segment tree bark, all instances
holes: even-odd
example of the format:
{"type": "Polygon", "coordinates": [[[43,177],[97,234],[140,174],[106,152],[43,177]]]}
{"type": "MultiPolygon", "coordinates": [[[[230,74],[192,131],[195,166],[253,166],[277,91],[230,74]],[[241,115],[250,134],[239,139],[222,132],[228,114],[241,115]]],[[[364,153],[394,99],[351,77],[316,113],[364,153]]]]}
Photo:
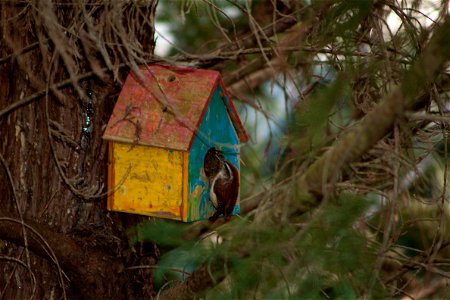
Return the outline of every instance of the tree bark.
{"type": "Polygon", "coordinates": [[[43,0],[32,5],[13,1],[0,3],[0,134],[1,138],[0,153],[5,163],[0,165],[0,270],[0,298],[6,299],[95,298],[148,298],[154,295],[150,269],[127,271],[127,266],[154,264],[157,250],[134,251],[127,242],[126,229],[146,218],[137,216],[107,212],[105,200],[107,173],[107,143],[101,139],[104,127],[109,119],[124,76],[139,63],[135,59],[151,56],[154,46],[153,21],[157,0],[138,3],[107,3],[100,1],[91,5],[56,3],[43,0]],[[32,277],[36,283],[29,284],[32,277]]]}

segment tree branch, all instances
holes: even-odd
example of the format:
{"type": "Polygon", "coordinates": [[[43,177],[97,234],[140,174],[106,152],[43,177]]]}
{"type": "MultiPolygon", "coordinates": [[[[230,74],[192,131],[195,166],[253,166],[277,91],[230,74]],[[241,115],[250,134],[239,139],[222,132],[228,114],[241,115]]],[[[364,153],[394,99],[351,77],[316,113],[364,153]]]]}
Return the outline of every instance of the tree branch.
{"type": "MultiPolygon", "coordinates": [[[[322,197],[333,188],[333,183],[341,173],[344,167],[353,162],[360,160],[362,156],[392,129],[396,120],[403,117],[405,111],[413,109],[419,102],[423,100],[423,96],[419,96],[436,78],[450,56],[450,46],[446,40],[450,33],[450,20],[448,16],[445,21],[435,32],[427,47],[420,58],[416,60],[412,67],[406,74],[401,86],[396,88],[384,98],[382,102],[369,113],[355,126],[351,129],[332,147],[314,163],[307,170],[297,181],[298,189],[303,193],[303,197],[296,203],[291,203],[295,207],[292,214],[300,214],[311,210],[318,206],[322,197]]],[[[167,297],[180,293],[184,293],[184,299],[192,299],[195,293],[203,292],[211,287],[209,272],[205,272],[205,267],[201,267],[192,273],[188,279],[163,292],[162,296],[167,297]],[[203,282],[203,288],[194,290],[190,287],[195,282],[203,282]]],[[[194,230],[198,231],[198,225],[194,230]]]]}
{"type": "MultiPolygon", "coordinates": [[[[300,186],[317,195],[325,195],[328,189],[328,184],[332,183],[341,173],[344,166],[359,160],[363,154],[371,148],[391,130],[396,120],[403,117],[405,112],[414,108],[422,99],[419,95],[436,80],[436,77],[450,57],[450,46],[446,40],[450,34],[450,16],[445,21],[435,32],[427,47],[420,58],[416,61],[404,77],[402,84],[385,97],[381,103],[370,112],[352,129],[339,140],[327,152],[308,168],[299,181],[300,186]]],[[[314,208],[318,203],[312,203],[314,208]]]]}
{"type": "Polygon", "coordinates": [[[210,271],[206,266],[202,266],[190,275],[191,276],[184,281],[177,282],[170,288],[162,291],[159,296],[159,299],[166,300],[187,300],[196,298],[200,294],[202,294],[206,290],[213,287],[217,282],[221,282],[225,277],[223,273],[214,273],[216,277],[213,281],[210,271]]]}
{"type": "MultiPolygon", "coordinates": [[[[52,263],[57,263],[66,273],[73,275],[69,277],[74,284],[86,298],[91,298],[102,297],[105,295],[92,295],[92,285],[95,286],[101,285],[103,280],[101,274],[107,274],[111,272],[118,273],[124,268],[121,262],[115,258],[111,258],[105,257],[104,253],[97,252],[92,249],[81,247],[77,241],[66,235],[55,231],[42,224],[27,220],[23,223],[19,220],[8,217],[4,217],[4,214],[0,213],[0,239],[8,241],[21,246],[25,246],[23,236],[22,226],[27,227],[27,233],[29,234],[28,245],[29,250],[52,263]]],[[[111,295],[117,295],[117,291],[112,291],[111,295]]],[[[97,289],[101,292],[105,289],[97,289]]],[[[115,288],[120,290],[120,287],[115,288]]]]}

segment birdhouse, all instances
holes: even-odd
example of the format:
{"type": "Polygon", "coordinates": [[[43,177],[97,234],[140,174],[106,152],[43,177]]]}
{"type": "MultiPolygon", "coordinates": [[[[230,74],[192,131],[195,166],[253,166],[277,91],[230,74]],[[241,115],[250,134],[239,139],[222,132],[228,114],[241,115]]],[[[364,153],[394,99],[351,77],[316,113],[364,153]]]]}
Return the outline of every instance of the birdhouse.
{"type": "MultiPolygon", "coordinates": [[[[157,65],[152,65],[140,68],[140,74],[131,71],[125,82],[105,131],[103,138],[109,141],[108,189],[115,191],[108,196],[107,206],[109,210],[139,214],[172,219],[188,222],[206,219],[216,211],[209,197],[210,185],[203,169],[205,154],[213,147],[221,150],[226,160],[230,162],[239,169],[239,144],[246,142],[248,138],[233,104],[225,89],[219,73],[215,71],[194,69],[157,65]]],[[[239,201],[233,208],[233,214],[239,214],[239,201]]]]}

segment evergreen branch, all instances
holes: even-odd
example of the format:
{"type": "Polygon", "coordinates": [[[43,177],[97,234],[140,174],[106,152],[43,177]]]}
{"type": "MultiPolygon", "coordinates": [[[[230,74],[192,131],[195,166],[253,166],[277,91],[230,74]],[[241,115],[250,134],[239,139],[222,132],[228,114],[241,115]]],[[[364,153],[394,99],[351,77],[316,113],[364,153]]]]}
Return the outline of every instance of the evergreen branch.
{"type": "MultiPolygon", "coordinates": [[[[291,203],[293,207],[291,216],[300,214],[310,211],[318,206],[321,202],[322,198],[328,196],[333,190],[334,182],[341,173],[344,167],[353,162],[357,161],[392,129],[397,119],[404,117],[405,111],[411,110],[423,100],[423,96],[419,96],[429,85],[433,83],[450,56],[450,45],[447,44],[446,39],[450,34],[450,16],[445,21],[436,31],[422,55],[414,63],[411,69],[407,72],[401,85],[394,89],[391,93],[384,97],[383,101],[363,118],[356,126],[351,129],[332,147],[308,168],[304,174],[297,181],[298,190],[302,193],[299,203],[291,203]],[[422,69],[427,65],[427,71],[422,69]]],[[[174,295],[178,295],[182,299],[191,299],[195,296],[190,293],[201,294],[212,286],[211,279],[204,266],[193,272],[188,280],[181,282],[166,290],[161,295],[163,299],[167,299],[174,295]],[[201,286],[194,285],[198,282],[204,282],[201,286]],[[197,289],[191,289],[193,284],[197,289]]],[[[204,232],[205,224],[193,226],[193,232],[204,232]]],[[[274,214],[271,209],[268,214],[274,214]]]]}
{"type": "Polygon", "coordinates": [[[321,157],[311,165],[298,182],[300,188],[320,197],[311,197],[312,203],[305,203],[308,207],[305,211],[318,205],[321,197],[327,195],[331,190],[333,181],[340,175],[344,167],[353,162],[357,161],[392,129],[396,120],[403,118],[405,112],[414,108],[423,98],[418,96],[435,81],[450,56],[450,46],[446,40],[450,34],[450,16],[445,21],[435,32],[423,54],[406,74],[402,83],[383,99],[381,103],[370,112],[352,129],[339,140],[321,157]]]}

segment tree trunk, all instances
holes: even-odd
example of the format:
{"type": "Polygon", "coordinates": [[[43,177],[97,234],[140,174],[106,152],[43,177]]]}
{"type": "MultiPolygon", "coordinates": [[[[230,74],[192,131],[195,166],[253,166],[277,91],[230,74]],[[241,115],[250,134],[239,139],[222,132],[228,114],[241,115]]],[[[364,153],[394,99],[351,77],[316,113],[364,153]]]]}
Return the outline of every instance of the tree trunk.
{"type": "Polygon", "coordinates": [[[154,264],[157,248],[137,252],[127,244],[126,231],[143,217],[107,212],[105,205],[107,174],[107,143],[101,138],[128,67],[137,65],[136,57],[143,57],[153,51],[153,19],[156,1],[141,5],[133,4],[106,4],[99,2],[89,6],[54,4],[42,0],[38,4],[0,3],[1,22],[0,59],[0,134],[2,138],[0,152],[0,275],[0,299],[87,298],[148,298],[154,294],[150,269],[128,270],[131,265],[154,264]]]}

